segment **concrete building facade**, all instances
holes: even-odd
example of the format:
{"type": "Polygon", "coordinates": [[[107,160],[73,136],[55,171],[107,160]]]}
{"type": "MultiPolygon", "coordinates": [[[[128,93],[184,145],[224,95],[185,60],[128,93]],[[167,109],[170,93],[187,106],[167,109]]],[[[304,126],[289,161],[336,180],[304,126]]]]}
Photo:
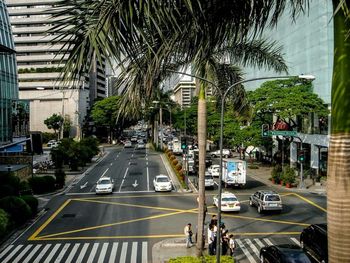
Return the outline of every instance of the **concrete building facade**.
{"type": "Polygon", "coordinates": [[[60,78],[60,71],[66,62],[67,55],[64,57],[58,53],[63,46],[65,42],[57,42],[53,43],[55,36],[46,32],[55,25],[55,20],[60,18],[50,18],[55,11],[54,6],[59,1],[55,0],[8,0],[7,5],[11,22],[17,56],[19,88],[19,99],[30,100],[30,131],[52,132],[52,130],[48,130],[43,121],[55,113],[70,119],[73,127],[70,135],[73,137],[80,137],[79,129],[82,125],[88,110],[92,105],[95,99],[106,97],[105,77],[104,66],[97,66],[95,59],[91,62],[93,65],[89,74],[81,78],[82,80],[76,83],[62,82],[60,78]]]}

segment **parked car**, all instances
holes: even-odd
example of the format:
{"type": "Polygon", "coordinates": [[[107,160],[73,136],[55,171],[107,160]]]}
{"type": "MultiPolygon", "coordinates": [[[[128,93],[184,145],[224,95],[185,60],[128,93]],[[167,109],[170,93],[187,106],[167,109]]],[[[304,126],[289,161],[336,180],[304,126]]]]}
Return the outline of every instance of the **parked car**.
{"type": "Polygon", "coordinates": [[[214,177],[219,177],[220,167],[220,165],[211,165],[208,169],[208,170],[212,175],[214,177]]]}
{"type": "Polygon", "coordinates": [[[260,262],[263,263],[312,263],[311,259],[308,256],[299,246],[290,244],[283,244],[279,245],[275,245],[264,247],[261,248],[260,253],[260,262]]]}
{"type": "Polygon", "coordinates": [[[132,142],[137,142],[138,138],[137,136],[132,136],[130,140],[132,142]]]}
{"type": "Polygon", "coordinates": [[[47,147],[52,148],[57,147],[59,144],[59,142],[55,140],[51,140],[47,143],[47,147]]]}
{"type": "Polygon", "coordinates": [[[205,188],[210,188],[214,189],[215,183],[213,177],[210,172],[206,172],[205,175],[205,188]]]}
{"type": "MultiPolygon", "coordinates": [[[[231,150],[227,149],[223,149],[222,152],[222,154],[224,158],[228,158],[232,156],[232,154],[231,150]]],[[[215,158],[220,156],[220,150],[215,151],[211,152],[210,153],[211,157],[215,158]]]]}
{"type": "Polygon", "coordinates": [[[260,190],[251,195],[249,199],[249,205],[252,206],[256,206],[258,211],[258,213],[262,213],[264,211],[271,210],[280,211],[284,208],[283,207],[281,198],[279,194],[273,191],[267,190],[260,190]]]}
{"type": "Polygon", "coordinates": [[[124,148],[131,148],[132,146],[132,145],[131,141],[125,141],[124,144],[124,148]]]}
{"type": "Polygon", "coordinates": [[[172,182],[167,175],[163,175],[161,174],[156,176],[153,181],[154,188],[156,192],[159,191],[171,191],[172,189],[172,182]]]}
{"type": "Polygon", "coordinates": [[[96,194],[108,193],[112,193],[114,188],[114,180],[109,177],[102,177],[97,181],[95,190],[96,194]]]}
{"type": "Polygon", "coordinates": [[[319,262],[324,263],[328,262],[328,252],[327,229],[327,224],[314,224],[309,226],[303,230],[300,236],[300,244],[304,251],[306,252],[315,259],[319,262]]]}
{"type": "Polygon", "coordinates": [[[140,144],[140,141],[137,145],[137,149],[145,149],[146,147],[144,143],[142,141],[140,144]]]}
{"type": "MultiPolygon", "coordinates": [[[[236,196],[232,193],[228,192],[224,192],[221,196],[221,211],[225,211],[229,212],[230,211],[239,212],[241,208],[240,203],[236,196]]],[[[219,199],[218,195],[215,195],[213,198],[213,203],[217,208],[219,199]]]]}

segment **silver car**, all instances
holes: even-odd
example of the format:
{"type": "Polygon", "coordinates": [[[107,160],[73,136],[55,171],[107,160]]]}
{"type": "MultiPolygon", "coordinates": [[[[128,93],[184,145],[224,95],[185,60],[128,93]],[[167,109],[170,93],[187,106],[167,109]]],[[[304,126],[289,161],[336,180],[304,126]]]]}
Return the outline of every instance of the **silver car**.
{"type": "Polygon", "coordinates": [[[205,175],[205,188],[214,188],[215,184],[213,177],[211,174],[211,173],[206,172],[205,175]]]}
{"type": "Polygon", "coordinates": [[[252,206],[256,206],[258,211],[258,213],[262,213],[264,211],[272,211],[270,210],[278,211],[282,211],[283,207],[281,198],[279,194],[273,191],[267,190],[260,190],[250,196],[249,201],[249,205],[252,206]]]}

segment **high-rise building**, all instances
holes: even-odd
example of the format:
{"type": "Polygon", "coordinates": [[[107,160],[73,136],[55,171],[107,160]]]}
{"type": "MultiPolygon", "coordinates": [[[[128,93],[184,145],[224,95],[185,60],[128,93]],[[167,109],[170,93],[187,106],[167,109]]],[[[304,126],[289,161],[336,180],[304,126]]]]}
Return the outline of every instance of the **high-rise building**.
{"type": "Polygon", "coordinates": [[[62,82],[60,78],[60,71],[64,65],[67,57],[58,53],[63,46],[64,42],[53,42],[56,36],[48,32],[59,18],[52,18],[51,16],[55,11],[54,6],[60,1],[56,0],[45,0],[41,1],[33,0],[7,0],[8,10],[13,33],[17,57],[19,88],[19,98],[29,100],[30,102],[30,131],[36,131],[51,132],[44,123],[43,121],[54,114],[60,114],[65,118],[70,120],[72,129],[70,135],[74,137],[80,137],[80,128],[89,108],[97,98],[104,98],[106,94],[104,65],[100,66],[93,59],[90,73],[83,77],[79,82],[72,84],[72,82],[62,82]]]}
{"type": "MultiPolygon", "coordinates": [[[[313,83],[313,92],[323,99],[326,104],[330,106],[331,100],[331,87],[333,67],[333,22],[332,18],[333,12],[332,5],[332,1],[311,1],[309,11],[305,14],[301,14],[294,23],[290,17],[290,12],[285,12],[278,24],[278,27],[265,31],[265,38],[277,41],[277,43],[283,47],[284,58],[288,66],[289,75],[311,74],[315,76],[313,83]]],[[[316,173],[321,174],[326,172],[327,166],[327,156],[329,140],[328,133],[328,125],[330,118],[325,120],[320,118],[311,112],[308,117],[300,120],[299,124],[298,137],[303,141],[303,147],[306,151],[307,157],[305,165],[316,173]]],[[[255,69],[247,69],[246,79],[258,77],[276,76],[276,73],[255,69]]],[[[300,140],[295,138],[290,148],[290,159],[292,163],[297,163],[297,153],[300,148],[300,140]]],[[[244,85],[249,89],[257,88],[261,83],[255,82],[251,82],[244,85]]]]}
{"type": "Polygon", "coordinates": [[[11,27],[7,10],[5,3],[2,0],[0,3],[0,146],[12,142],[12,106],[14,101],[18,99],[18,91],[17,74],[16,57],[14,49],[14,43],[13,41],[11,27]]]}

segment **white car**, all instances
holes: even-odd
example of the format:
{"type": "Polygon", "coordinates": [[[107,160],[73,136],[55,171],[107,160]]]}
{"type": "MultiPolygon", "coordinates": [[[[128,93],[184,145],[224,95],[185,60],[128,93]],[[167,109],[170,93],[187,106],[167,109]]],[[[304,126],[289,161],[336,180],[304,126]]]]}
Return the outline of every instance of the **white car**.
{"type": "Polygon", "coordinates": [[[205,175],[205,188],[214,188],[215,184],[213,177],[211,174],[212,173],[206,172],[205,175]]]}
{"type": "MultiPolygon", "coordinates": [[[[226,158],[228,158],[232,156],[232,154],[231,150],[227,149],[223,149],[222,152],[222,156],[226,158]]],[[[216,158],[216,157],[220,157],[220,150],[216,150],[218,151],[214,151],[210,153],[211,157],[216,158]]]]}
{"type": "Polygon", "coordinates": [[[109,177],[102,177],[97,181],[96,185],[96,189],[95,187],[96,194],[108,193],[112,193],[114,188],[114,180],[109,177]]]}
{"type": "Polygon", "coordinates": [[[137,145],[137,149],[145,149],[146,148],[144,143],[142,142],[143,143],[138,143],[137,145]]]}
{"type": "Polygon", "coordinates": [[[124,148],[131,148],[132,146],[132,145],[131,141],[125,141],[124,146],[124,148]]]}
{"type": "Polygon", "coordinates": [[[156,192],[159,191],[171,191],[172,189],[172,182],[167,175],[163,175],[161,174],[156,176],[153,181],[154,188],[156,192]]]}
{"type": "Polygon", "coordinates": [[[211,165],[208,169],[208,170],[212,175],[214,177],[219,177],[220,167],[220,165],[211,165]]]}
{"type": "MultiPolygon", "coordinates": [[[[240,203],[237,198],[233,193],[227,192],[223,192],[221,198],[221,211],[225,211],[229,212],[233,211],[235,212],[239,212],[241,208],[240,203]]],[[[217,194],[216,196],[213,197],[213,203],[217,208],[219,199],[217,194]]]]}

